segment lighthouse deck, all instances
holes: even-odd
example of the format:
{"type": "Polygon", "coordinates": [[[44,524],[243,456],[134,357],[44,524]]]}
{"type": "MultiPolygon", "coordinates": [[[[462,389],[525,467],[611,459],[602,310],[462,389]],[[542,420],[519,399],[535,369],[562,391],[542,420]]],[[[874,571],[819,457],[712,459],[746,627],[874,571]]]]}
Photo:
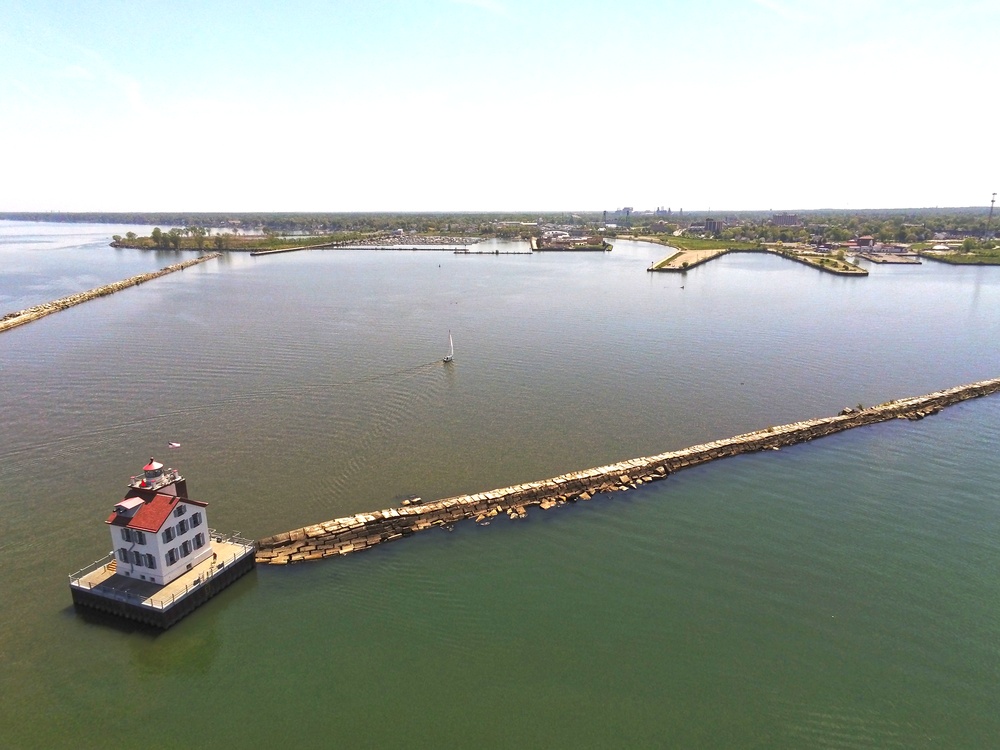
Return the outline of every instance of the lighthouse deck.
{"type": "Polygon", "coordinates": [[[223,535],[210,529],[213,557],[209,557],[169,583],[162,585],[117,573],[114,555],[110,554],[70,576],[70,585],[74,603],[118,615],[163,628],[169,627],[254,567],[255,542],[235,535],[223,535]]]}

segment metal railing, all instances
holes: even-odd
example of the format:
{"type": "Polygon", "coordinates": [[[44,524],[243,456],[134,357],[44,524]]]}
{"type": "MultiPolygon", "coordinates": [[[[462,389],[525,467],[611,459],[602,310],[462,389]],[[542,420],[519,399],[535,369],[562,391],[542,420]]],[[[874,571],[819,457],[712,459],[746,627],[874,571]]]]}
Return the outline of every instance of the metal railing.
{"type": "Polygon", "coordinates": [[[143,474],[132,476],[128,485],[135,488],[151,489],[155,489],[175,481],[181,481],[183,478],[176,469],[167,468],[160,477],[150,480],[143,474]]]}
{"type": "Polygon", "coordinates": [[[70,583],[80,584],[80,579],[102,567],[106,568],[116,558],[112,550],[109,554],[74,573],[69,575],[70,583]]]}

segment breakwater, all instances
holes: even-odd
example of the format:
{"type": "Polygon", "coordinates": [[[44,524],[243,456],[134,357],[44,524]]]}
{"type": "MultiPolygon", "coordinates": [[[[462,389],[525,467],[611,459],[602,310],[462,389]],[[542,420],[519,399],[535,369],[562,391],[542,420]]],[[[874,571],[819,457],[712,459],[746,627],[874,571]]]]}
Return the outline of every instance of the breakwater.
{"type": "Polygon", "coordinates": [[[765,450],[773,450],[855,428],[899,418],[916,420],[938,412],[947,406],[1000,391],[1000,377],[965,385],[921,396],[899,399],[868,408],[844,409],[839,415],[786,424],[658,455],[636,458],[543,480],[425,503],[356,514],[278,534],[258,541],[257,563],[281,565],[352,553],[426,529],[448,525],[464,519],[475,519],[480,522],[502,514],[515,518],[524,516],[529,505],[545,509],[630,489],[663,479],[675,471],[732,456],[765,450]]]}
{"type": "Polygon", "coordinates": [[[76,305],[134,286],[212,259],[220,257],[221,253],[214,253],[171,265],[157,271],[138,275],[130,278],[64,297],[51,302],[41,304],[22,310],[10,313],[0,318],[0,332],[25,324],[76,305]]]}
{"type": "Polygon", "coordinates": [[[319,244],[300,246],[272,249],[257,249],[249,251],[251,256],[261,256],[286,253],[316,249],[326,249],[340,247],[348,247],[352,244],[347,241],[338,241],[319,244]]]}

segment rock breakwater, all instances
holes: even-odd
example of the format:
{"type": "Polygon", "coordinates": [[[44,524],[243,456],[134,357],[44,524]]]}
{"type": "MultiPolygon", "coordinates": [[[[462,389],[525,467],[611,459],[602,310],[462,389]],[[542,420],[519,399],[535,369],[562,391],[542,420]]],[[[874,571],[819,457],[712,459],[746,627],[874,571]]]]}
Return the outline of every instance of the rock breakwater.
{"type": "Polygon", "coordinates": [[[8,314],[0,318],[0,332],[25,324],[76,305],[134,286],[212,259],[220,257],[221,253],[214,253],[165,267],[157,271],[131,277],[127,279],[102,286],[8,314]]]}
{"type": "Polygon", "coordinates": [[[258,563],[280,565],[352,553],[438,526],[446,526],[464,519],[481,521],[504,514],[513,518],[524,516],[531,505],[546,509],[634,488],[665,478],[675,471],[731,456],[792,445],[851,429],[899,418],[917,420],[938,412],[947,406],[1000,391],[1000,378],[960,386],[926,395],[895,400],[869,408],[845,409],[837,416],[813,419],[769,428],[675,451],[629,460],[519,485],[413,505],[362,513],[296,529],[259,540],[257,558],[258,563]]]}

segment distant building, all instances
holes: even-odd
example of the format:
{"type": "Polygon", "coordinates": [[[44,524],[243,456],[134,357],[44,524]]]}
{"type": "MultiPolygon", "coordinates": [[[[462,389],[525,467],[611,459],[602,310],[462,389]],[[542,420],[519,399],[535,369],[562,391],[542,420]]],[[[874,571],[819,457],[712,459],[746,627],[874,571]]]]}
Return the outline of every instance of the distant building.
{"type": "Polygon", "coordinates": [[[705,231],[714,234],[722,231],[725,226],[725,222],[721,220],[706,218],[705,223],[705,231]]]}
{"type": "Polygon", "coordinates": [[[772,214],[771,222],[774,226],[798,226],[800,223],[799,218],[797,214],[783,213],[772,214]]]}
{"type": "Polygon", "coordinates": [[[874,237],[867,235],[858,238],[857,243],[858,247],[873,247],[875,243],[874,237]]]}

